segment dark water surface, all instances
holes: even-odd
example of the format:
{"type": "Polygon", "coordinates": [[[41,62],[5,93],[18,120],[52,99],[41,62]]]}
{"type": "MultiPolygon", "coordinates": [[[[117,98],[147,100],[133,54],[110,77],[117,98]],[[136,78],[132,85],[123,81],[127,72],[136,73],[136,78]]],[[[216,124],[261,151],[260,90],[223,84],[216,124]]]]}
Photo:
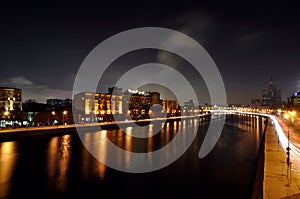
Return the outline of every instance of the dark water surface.
{"type": "MultiPolygon", "coordinates": [[[[210,121],[201,121],[197,135],[189,149],[176,161],[164,168],[153,172],[136,174],[118,171],[104,165],[92,156],[82,143],[77,133],[55,136],[45,136],[31,137],[10,141],[0,142],[0,198],[108,198],[150,198],[183,198],[250,198],[255,174],[258,150],[264,125],[258,116],[236,115],[227,115],[225,124],[220,138],[211,152],[203,159],[198,159],[198,153],[209,124],[218,126],[218,120],[214,118],[210,121]]],[[[93,136],[108,136],[111,141],[121,148],[137,152],[151,151],[156,150],[169,143],[176,134],[178,128],[194,128],[194,125],[188,125],[197,121],[190,119],[184,122],[171,122],[159,133],[151,138],[145,139],[135,139],[120,130],[108,130],[96,132],[86,132],[86,139],[93,139],[93,136]]],[[[106,153],[105,146],[98,146],[101,152],[106,153]]],[[[109,158],[119,158],[109,156],[111,154],[105,154],[109,158]]]]}

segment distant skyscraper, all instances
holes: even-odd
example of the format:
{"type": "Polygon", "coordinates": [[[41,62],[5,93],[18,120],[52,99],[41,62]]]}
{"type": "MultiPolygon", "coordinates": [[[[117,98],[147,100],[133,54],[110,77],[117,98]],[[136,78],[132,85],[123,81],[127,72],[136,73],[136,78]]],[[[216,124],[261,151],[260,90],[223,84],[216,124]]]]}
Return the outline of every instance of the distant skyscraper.
{"type": "Polygon", "coordinates": [[[265,108],[270,109],[274,109],[282,106],[281,96],[281,92],[280,89],[277,88],[275,82],[273,81],[273,77],[271,77],[270,81],[267,86],[262,89],[261,98],[252,99],[252,107],[258,109],[265,108]]]}
{"type": "Polygon", "coordinates": [[[277,88],[275,83],[274,82],[272,76],[268,85],[267,96],[267,105],[271,107],[271,108],[275,108],[282,105],[281,96],[281,94],[280,89],[277,88]]]}

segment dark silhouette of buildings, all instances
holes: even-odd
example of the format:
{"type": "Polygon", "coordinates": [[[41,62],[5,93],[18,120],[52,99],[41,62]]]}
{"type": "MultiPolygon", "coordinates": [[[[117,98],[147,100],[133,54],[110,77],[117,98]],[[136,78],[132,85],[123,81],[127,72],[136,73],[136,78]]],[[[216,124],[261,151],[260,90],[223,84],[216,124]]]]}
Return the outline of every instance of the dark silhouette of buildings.
{"type": "Polygon", "coordinates": [[[300,91],[295,91],[289,98],[288,96],[287,103],[287,108],[291,110],[295,109],[294,110],[300,111],[300,91]]]}
{"type": "Polygon", "coordinates": [[[278,89],[274,81],[272,76],[271,78],[267,86],[268,87],[263,88],[262,91],[261,97],[259,98],[252,99],[251,106],[251,108],[256,109],[262,110],[263,109],[276,109],[282,107],[283,103],[281,99],[281,93],[280,89],[278,89]]]}
{"type": "Polygon", "coordinates": [[[23,103],[23,121],[25,121],[26,125],[33,126],[44,126],[53,125],[54,123],[59,124],[68,124],[73,123],[72,112],[72,100],[67,98],[68,99],[47,99],[47,100],[46,104],[42,103],[39,103],[34,100],[28,100],[23,103]]]}

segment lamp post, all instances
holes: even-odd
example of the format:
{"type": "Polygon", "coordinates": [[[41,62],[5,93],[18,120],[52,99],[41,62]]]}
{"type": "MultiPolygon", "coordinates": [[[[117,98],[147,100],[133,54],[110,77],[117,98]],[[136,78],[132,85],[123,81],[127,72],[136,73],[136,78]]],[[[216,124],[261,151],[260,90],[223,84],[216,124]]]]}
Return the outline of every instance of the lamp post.
{"type": "Polygon", "coordinates": [[[63,111],[63,122],[62,120],[63,124],[65,124],[65,116],[67,113],[67,111],[63,111]]]}
{"type": "Polygon", "coordinates": [[[294,111],[291,112],[292,120],[292,126],[294,126],[294,117],[296,116],[296,112],[294,111]]]}
{"type": "Polygon", "coordinates": [[[55,110],[54,112],[53,110],[51,113],[54,118],[53,125],[56,125],[58,129],[58,123],[55,116],[56,114],[55,110]]]}
{"type": "Polygon", "coordinates": [[[6,127],[7,122],[6,121],[9,115],[10,114],[8,110],[4,111],[3,115],[4,115],[3,119],[4,117],[4,124],[0,124],[3,125],[3,127],[6,127]]]}
{"type": "Polygon", "coordinates": [[[288,147],[286,148],[288,157],[287,158],[287,164],[289,176],[289,182],[288,180],[289,185],[291,181],[291,171],[290,164],[291,166],[290,157],[290,149],[291,151],[289,144],[290,146],[289,135],[289,127],[288,130],[288,147]]]}
{"type": "Polygon", "coordinates": [[[4,113],[5,116],[8,116],[9,115],[9,111],[7,109],[4,113]]]}
{"type": "MultiPolygon", "coordinates": [[[[290,144],[290,139],[289,128],[287,125],[288,129],[288,145],[286,149],[287,153],[286,151],[287,157],[287,169],[288,185],[289,185],[291,181],[291,171],[290,164],[291,166],[290,157],[290,149],[291,151],[290,144]]],[[[287,112],[284,116],[284,118],[287,120],[288,119],[290,115],[287,112]]],[[[293,123],[293,120],[292,121],[293,123]]]]}

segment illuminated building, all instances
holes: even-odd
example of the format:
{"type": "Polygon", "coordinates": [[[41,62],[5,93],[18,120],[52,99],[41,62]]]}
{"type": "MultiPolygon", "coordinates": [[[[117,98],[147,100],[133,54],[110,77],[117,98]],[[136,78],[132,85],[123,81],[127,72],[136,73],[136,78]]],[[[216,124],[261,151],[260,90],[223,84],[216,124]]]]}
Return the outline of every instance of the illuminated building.
{"type": "Polygon", "coordinates": [[[74,108],[73,113],[74,121],[79,122],[91,122],[95,120],[96,119],[95,102],[95,94],[90,92],[83,92],[76,94],[74,97],[73,104],[74,108]]]}
{"type": "Polygon", "coordinates": [[[112,121],[114,117],[120,118],[123,113],[123,96],[122,89],[116,87],[112,87],[111,89],[110,87],[108,93],[95,93],[95,113],[97,116],[98,121],[112,121]]]}
{"type": "Polygon", "coordinates": [[[292,96],[288,98],[288,108],[293,109],[298,109],[299,111],[300,107],[300,91],[295,91],[297,92],[294,92],[292,96]]]}
{"type": "MultiPolygon", "coordinates": [[[[149,118],[149,111],[152,106],[157,104],[162,105],[162,101],[160,98],[160,93],[156,92],[147,92],[135,90],[128,89],[128,90],[124,92],[124,98],[123,102],[124,104],[128,104],[128,106],[123,106],[128,108],[127,112],[129,116],[133,119],[142,119],[149,118]]],[[[127,110],[123,110],[124,114],[127,110]]]]}
{"type": "Polygon", "coordinates": [[[72,114],[75,114],[74,120],[79,121],[85,122],[102,121],[109,121],[113,120],[113,117],[120,117],[123,113],[123,94],[122,89],[113,87],[109,89],[108,93],[99,93],[83,92],[79,93],[74,96],[74,106],[75,112],[72,114]]]}
{"type": "Polygon", "coordinates": [[[16,123],[21,126],[22,115],[21,117],[22,111],[22,90],[17,88],[7,87],[0,87],[0,100],[1,120],[1,125],[2,127],[8,125],[6,124],[13,125],[16,123]]]}
{"type": "Polygon", "coordinates": [[[0,88],[0,107],[2,110],[11,111],[16,110],[14,109],[22,110],[22,90],[17,88],[1,87],[0,88]]]}
{"type": "Polygon", "coordinates": [[[121,88],[115,87],[111,87],[110,89],[109,87],[109,92],[107,94],[107,99],[108,97],[107,103],[111,102],[110,103],[110,107],[109,108],[111,113],[109,114],[123,114],[123,109],[122,104],[123,106],[123,92],[121,88]]]}
{"type": "Polygon", "coordinates": [[[179,105],[177,100],[164,100],[160,99],[160,93],[156,92],[147,92],[129,89],[123,93],[122,88],[114,87],[109,88],[107,93],[99,93],[83,92],[79,93],[74,96],[73,105],[74,109],[73,115],[75,122],[85,122],[104,121],[123,120],[132,118],[133,119],[145,119],[150,117],[149,114],[150,108],[156,105],[160,105],[160,109],[155,109],[151,110],[152,115],[159,117],[162,113],[166,113],[168,117],[169,116],[175,116],[180,115],[179,105]]]}
{"type": "Polygon", "coordinates": [[[179,104],[177,100],[168,100],[164,99],[163,101],[162,99],[162,106],[164,110],[165,110],[168,117],[173,116],[178,116],[179,114],[179,104]]]}

